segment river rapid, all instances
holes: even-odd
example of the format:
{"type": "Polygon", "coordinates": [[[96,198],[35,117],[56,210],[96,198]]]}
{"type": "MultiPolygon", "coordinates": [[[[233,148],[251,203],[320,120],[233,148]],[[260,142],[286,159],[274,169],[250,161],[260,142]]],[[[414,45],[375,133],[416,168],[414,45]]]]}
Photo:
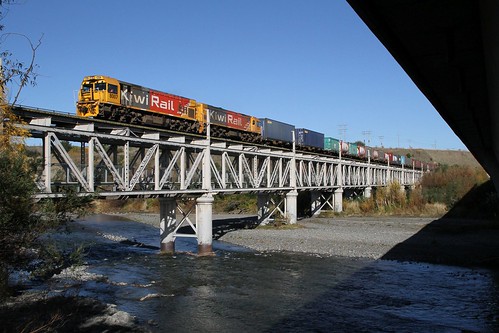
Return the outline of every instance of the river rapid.
{"type": "Polygon", "coordinates": [[[159,255],[159,229],[153,226],[113,216],[98,215],[74,223],[71,234],[56,236],[57,243],[69,246],[80,243],[86,244],[85,271],[80,277],[85,281],[73,281],[62,275],[51,284],[52,293],[63,293],[94,297],[136,317],[139,323],[154,332],[395,332],[499,332],[499,272],[494,270],[391,261],[279,252],[258,252],[219,241],[214,241],[215,257],[196,257],[196,239],[177,239],[175,256],[159,255]]]}

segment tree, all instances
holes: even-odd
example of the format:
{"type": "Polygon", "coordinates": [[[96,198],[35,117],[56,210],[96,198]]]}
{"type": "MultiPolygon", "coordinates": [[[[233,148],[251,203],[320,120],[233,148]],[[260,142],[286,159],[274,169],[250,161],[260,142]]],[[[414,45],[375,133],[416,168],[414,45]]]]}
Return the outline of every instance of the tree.
{"type": "MultiPolygon", "coordinates": [[[[36,201],[33,196],[36,190],[34,178],[37,159],[28,156],[25,152],[24,140],[28,135],[27,131],[20,127],[21,120],[12,113],[12,106],[17,100],[23,88],[28,84],[36,85],[35,56],[41,40],[35,45],[24,36],[20,35],[2,33],[0,40],[0,45],[6,36],[21,36],[27,39],[31,48],[31,57],[27,65],[13,58],[13,54],[8,51],[1,52],[0,91],[0,187],[2,191],[0,198],[0,281],[0,296],[6,296],[8,289],[8,279],[11,272],[20,269],[47,276],[71,264],[73,257],[71,253],[63,253],[42,240],[42,236],[48,231],[62,227],[74,217],[80,214],[91,203],[91,198],[80,198],[73,193],[67,193],[66,197],[55,200],[44,200],[36,201]],[[17,87],[12,95],[11,102],[7,99],[6,89],[9,85],[17,87]]],[[[5,6],[15,1],[0,0],[0,18],[4,12],[5,6]]],[[[0,31],[4,31],[4,26],[0,24],[0,31]]]]}
{"type": "MultiPolygon", "coordinates": [[[[28,85],[35,86],[37,76],[34,70],[38,66],[35,64],[36,52],[41,43],[41,37],[36,44],[33,44],[29,38],[22,34],[8,33],[4,32],[5,28],[3,24],[0,24],[0,46],[8,38],[13,37],[24,38],[29,45],[31,50],[28,63],[16,59],[11,51],[7,50],[0,52],[0,146],[9,149],[22,147],[23,139],[28,135],[27,131],[14,124],[20,123],[20,119],[12,112],[11,106],[16,104],[23,88],[28,85]],[[7,96],[7,86],[13,87],[11,92],[13,97],[9,103],[7,96]],[[20,142],[11,140],[14,138],[20,138],[20,142]]],[[[0,0],[0,19],[3,18],[5,11],[5,6],[15,2],[15,0],[0,0]]]]}
{"type": "Polygon", "coordinates": [[[362,141],[357,141],[353,143],[356,144],[358,146],[365,146],[365,143],[362,141]]]}

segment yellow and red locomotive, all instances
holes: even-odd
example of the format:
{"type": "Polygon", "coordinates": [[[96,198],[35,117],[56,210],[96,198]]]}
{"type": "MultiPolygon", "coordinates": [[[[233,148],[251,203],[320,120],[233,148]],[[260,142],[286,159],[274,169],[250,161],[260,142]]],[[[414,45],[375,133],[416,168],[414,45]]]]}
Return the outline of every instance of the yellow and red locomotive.
{"type": "Polygon", "coordinates": [[[260,140],[261,131],[259,118],[253,117],[203,103],[199,103],[195,100],[154,90],[105,76],[87,76],[83,80],[78,96],[77,109],[77,116],[92,117],[111,120],[125,123],[147,125],[177,131],[191,133],[204,133],[206,129],[207,114],[210,114],[211,131],[213,136],[232,138],[250,142],[256,142],[260,140]]]}

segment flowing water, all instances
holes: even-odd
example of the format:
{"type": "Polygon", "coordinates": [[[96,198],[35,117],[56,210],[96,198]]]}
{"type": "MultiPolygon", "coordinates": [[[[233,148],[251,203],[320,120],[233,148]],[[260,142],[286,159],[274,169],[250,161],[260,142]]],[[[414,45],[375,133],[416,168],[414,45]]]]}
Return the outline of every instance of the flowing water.
{"type": "Polygon", "coordinates": [[[97,298],[137,317],[140,322],[155,332],[412,332],[499,332],[499,272],[492,270],[363,259],[343,258],[291,253],[259,253],[214,240],[215,257],[197,257],[188,253],[196,251],[195,239],[179,239],[176,245],[177,255],[171,256],[158,255],[159,230],[155,227],[113,217],[95,218],[77,223],[75,232],[58,241],[73,243],[83,242],[90,245],[86,259],[91,273],[102,275],[99,279],[86,282],[76,288],[72,292],[97,298]],[[132,241],[119,242],[124,238],[132,241]]]}

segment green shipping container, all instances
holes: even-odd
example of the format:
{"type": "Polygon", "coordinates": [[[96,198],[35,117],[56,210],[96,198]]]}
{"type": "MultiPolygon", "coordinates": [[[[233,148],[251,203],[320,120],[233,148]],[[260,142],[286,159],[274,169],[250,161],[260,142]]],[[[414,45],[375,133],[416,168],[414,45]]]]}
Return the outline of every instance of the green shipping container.
{"type": "Polygon", "coordinates": [[[357,144],[353,143],[349,143],[349,155],[352,156],[358,156],[357,144]]]}
{"type": "Polygon", "coordinates": [[[324,149],[326,150],[330,150],[335,152],[339,152],[339,140],[336,139],[331,137],[325,137],[324,140],[324,149]]]}

